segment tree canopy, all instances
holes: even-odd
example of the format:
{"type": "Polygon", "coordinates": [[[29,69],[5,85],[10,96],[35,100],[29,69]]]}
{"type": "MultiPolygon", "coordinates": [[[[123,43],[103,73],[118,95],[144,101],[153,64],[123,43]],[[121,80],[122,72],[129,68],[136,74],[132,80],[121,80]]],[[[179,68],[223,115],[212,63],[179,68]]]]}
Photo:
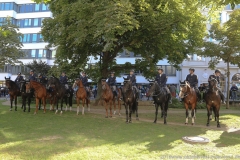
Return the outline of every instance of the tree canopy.
{"type": "Polygon", "coordinates": [[[18,32],[18,27],[14,25],[13,26],[8,18],[2,23],[0,23],[0,66],[2,66],[6,64],[10,64],[14,65],[15,63],[19,63],[21,62],[17,60],[25,54],[19,49],[21,49],[23,45],[22,46],[21,40],[22,34],[18,32]]]}
{"type": "MultiPolygon", "coordinates": [[[[210,42],[205,42],[204,45],[204,49],[201,54],[205,56],[212,57],[214,57],[209,63],[210,68],[215,68],[215,67],[222,59],[226,64],[227,62],[227,71],[228,83],[227,92],[229,92],[230,78],[229,64],[239,65],[237,66],[240,67],[240,10],[238,9],[232,12],[228,21],[223,24],[219,22],[213,23],[209,31],[209,37],[216,41],[210,42]]],[[[229,98],[229,93],[228,95],[228,100],[229,98]]]]}
{"type": "MultiPolygon", "coordinates": [[[[32,70],[37,74],[41,73],[44,77],[45,76],[49,75],[49,71],[51,68],[47,63],[41,60],[37,61],[38,60],[33,60],[33,61],[26,64],[26,68],[27,67],[32,70]]],[[[27,75],[29,74],[25,72],[24,74],[27,75]]]]}
{"type": "Polygon", "coordinates": [[[94,77],[107,77],[110,71],[120,71],[126,68],[136,68],[144,71],[144,75],[148,77],[152,76],[156,69],[155,66],[158,61],[165,58],[176,67],[180,64],[187,54],[193,52],[196,46],[200,45],[205,34],[205,20],[201,13],[201,5],[198,1],[184,0],[147,0],[143,1],[135,0],[117,0],[113,1],[105,0],[97,0],[93,1],[89,0],[72,0],[70,1],[62,0],[56,1],[49,1],[49,7],[53,14],[53,18],[44,19],[43,24],[42,33],[45,41],[49,41],[49,47],[57,47],[57,52],[56,61],[63,66],[67,66],[78,67],[82,71],[85,67],[87,62],[91,56],[100,60],[92,75],[94,77]],[[140,55],[142,58],[137,60],[135,65],[127,63],[124,65],[116,65],[116,58],[123,49],[134,52],[136,55],[140,55]],[[147,71],[152,69],[153,73],[147,71]]]}

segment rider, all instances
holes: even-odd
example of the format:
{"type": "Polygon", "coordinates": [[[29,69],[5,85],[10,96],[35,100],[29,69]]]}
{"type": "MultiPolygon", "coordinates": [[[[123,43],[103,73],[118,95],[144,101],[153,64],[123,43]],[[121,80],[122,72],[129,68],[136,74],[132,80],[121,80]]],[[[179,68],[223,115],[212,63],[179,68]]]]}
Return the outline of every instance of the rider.
{"type": "Polygon", "coordinates": [[[60,84],[61,82],[65,87],[66,89],[70,88],[68,86],[68,77],[67,77],[65,72],[62,72],[62,74],[59,79],[60,80],[60,84]]]}
{"type": "Polygon", "coordinates": [[[190,74],[187,75],[186,80],[186,81],[190,83],[191,88],[194,88],[196,92],[198,99],[199,102],[201,99],[201,95],[197,85],[198,85],[198,77],[195,73],[194,75],[195,69],[194,68],[190,68],[189,71],[190,74]]]}
{"type": "Polygon", "coordinates": [[[39,72],[38,77],[39,82],[43,84],[44,85],[46,85],[48,80],[47,79],[47,78],[40,73],[39,72]]]}
{"type": "Polygon", "coordinates": [[[156,75],[155,82],[156,80],[159,86],[164,88],[169,96],[170,98],[169,103],[173,103],[172,102],[171,96],[172,97],[169,89],[166,84],[168,76],[167,78],[166,74],[164,74],[164,70],[162,68],[158,68],[158,74],[156,75]]]}
{"type": "Polygon", "coordinates": [[[138,101],[139,97],[139,91],[137,87],[136,86],[136,76],[134,74],[134,70],[132,70],[134,69],[130,70],[130,74],[127,76],[127,80],[128,78],[131,82],[134,89],[135,87],[136,95],[136,101],[138,101]]]}
{"type": "Polygon", "coordinates": [[[22,77],[20,72],[19,71],[17,78],[16,76],[15,82],[18,86],[19,87],[20,87],[20,83],[23,79],[23,75],[22,77]]]}
{"type": "Polygon", "coordinates": [[[34,71],[32,70],[30,70],[29,81],[32,80],[36,81],[36,76],[35,78],[34,71]]]}
{"type": "Polygon", "coordinates": [[[220,88],[220,78],[221,72],[219,69],[215,70],[215,74],[211,75],[210,74],[208,81],[210,85],[210,80],[213,78],[217,80],[218,84],[217,85],[218,91],[221,98],[223,104],[225,104],[225,99],[224,101],[225,98],[220,88]]]}
{"type": "Polygon", "coordinates": [[[107,82],[109,86],[111,86],[112,89],[115,96],[116,97],[117,97],[117,93],[116,84],[116,76],[114,76],[114,72],[111,72],[111,76],[108,78],[107,82]]]}
{"type": "Polygon", "coordinates": [[[81,77],[80,75],[80,79],[82,82],[84,87],[87,92],[87,95],[89,98],[90,94],[88,84],[88,78],[86,76],[86,72],[83,71],[81,77]]]}

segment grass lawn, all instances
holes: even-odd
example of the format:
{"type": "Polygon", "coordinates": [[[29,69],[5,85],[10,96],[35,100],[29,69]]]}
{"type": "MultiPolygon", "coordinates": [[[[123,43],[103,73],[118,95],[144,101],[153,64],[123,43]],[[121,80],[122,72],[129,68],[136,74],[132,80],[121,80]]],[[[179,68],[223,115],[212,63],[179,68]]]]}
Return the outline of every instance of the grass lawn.
{"type": "Polygon", "coordinates": [[[184,125],[185,119],[185,114],[183,109],[170,109],[167,120],[168,124],[164,125],[162,120],[159,115],[158,124],[153,124],[154,114],[154,107],[150,106],[139,106],[139,117],[140,121],[136,121],[133,117],[133,124],[125,124],[125,110],[122,108],[122,117],[116,116],[112,118],[104,118],[104,110],[102,106],[92,107],[91,112],[87,112],[83,115],[77,116],[75,111],[69,112],[64,112],[63,115],[55,115],[54,112],[47,110],[47,114],[43,114],[43,111],[39,111],[37,115],[33,115],[34,109],[31,109],[31,113],[24,113],[18,106],[18,111],[9,111],[9,106],[2,105],[0,100],[0,159],[31,159],[64,159],[68,160],[89,159],[147,159],[224,159],[240,159],[240,130],[236,131],[240,126],[240,108],[228,109],[221,108],[220,115],[221,129],[216,128],[216,122],[212,121],[210,127],[206,127],[206,122],[207,118],[205,110],[198,110],[197,114],[196,125],[184,125]],[[210,143],[202,145],[200,144],[187,144],[180,139],[184,136],[203,136],[210,139],[210,143]]]}

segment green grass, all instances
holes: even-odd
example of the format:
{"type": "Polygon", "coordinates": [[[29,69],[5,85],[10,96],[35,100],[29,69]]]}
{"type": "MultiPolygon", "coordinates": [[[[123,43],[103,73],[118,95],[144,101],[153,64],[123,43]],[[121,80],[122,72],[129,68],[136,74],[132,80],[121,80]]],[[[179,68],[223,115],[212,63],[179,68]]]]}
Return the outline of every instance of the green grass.
{"type": "MultiPolygon", "coordinates": [[[[67,159],[124,159],[171,159],[183,158],[180,156],[198,156],[198,158],[206,159],[206,156],[219,156],[218,159],[223,159],[223,156],[230,156],[234,158],[240,159],[240,131],[227,133],[227,128],[240,128],[240,124],[239,109],[229,110],[221,109],[222,112],[220,121],[223,128],[217,129],[216,122],[212,121],[210,127],[206,127],[206,110],[198,110],[196,122],[195,126],[188,125],[188,126],[183,125],[185,121],[185,117],[184,110],[180,109],[170,109],[167,120],[169,125],[163,125],[160,116],[157,124],[153,124],[154,112],[154,107],[150,106],[139,106],[139,115],[140,121],[133,120],[133,124],[125,124],[125,109],[122,109],[122,117],[116,116],[112,118],[104,118],[104,109],[102,106],[92,107],[92,112],[77,116],[75,112],[64,112],[63,115],[55,115],[54,112],[49,111],[45,114],[40,110],[37,115],[33,115],[34,109],[31,110],[31,113],[24,113],[18,106],[18,111],[9,111],[9,106],[0,105],[0,159],[67,159]],[[187,144],[180,139],[184,136],[196,136],[198,135],[203,136],[210,139],[211,142],[205,145],[197,144],[187,144]],[[95,112],[100,109],[99,113],[95,112]]],[[[217,157],[210,157],[211,160],[217,157]]]]}

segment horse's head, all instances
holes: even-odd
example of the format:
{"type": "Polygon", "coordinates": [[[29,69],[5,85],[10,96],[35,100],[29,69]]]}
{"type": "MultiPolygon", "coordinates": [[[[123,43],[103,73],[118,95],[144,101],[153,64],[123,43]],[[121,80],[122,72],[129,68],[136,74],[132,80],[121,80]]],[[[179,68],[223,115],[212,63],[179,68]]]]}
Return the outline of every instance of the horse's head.
{"type": "Polygon", "coordinates": [[[106,79],[102,79],[101,82],[102,86],[102,90],[106,90],[107,88],[107,84],[106,79]]]}
{"type": "Polygon", "coordinates": [[[25,83],[26,93],[30,93],[31,91],[32,86],[31,85],[31,81],[30,83],[29,81],[25,83]]]}
{"type": "Polygon", "coordinates": [[[26,91],[26,87],[25,84],[26,86],[26,81],[25,80],[21,80],[23,81],[20,81],[20,92],[24,93],[26,91]]]}
{"type": "Polygon", "coordinates": [[[75,84],[79,87],[82,88],[83,86],[82,80],[78,78],[75,80],[75,84]]]}
{"type": "Polygon", "coordinates": [[[209,89],[214,91],[214,88],[216,88],[218,83],[218,82],[215,78],[211,78],[209,81],[209,89]]]}
{"type": "Polygon", "coordinates": [[[180,80],[180,89],[179,96],[180,98],[184,98],[185,94],[186,96],[187,91],[187,87],[188,85],[186,81],[181,82],[180,80]]]}
{"type": "Polygon", "coordinates": [[[160,87],[156,81],[149,81],[150,85],[150,88],[148,92],[150,96],[152,96],[158,92],[160,91],[160,87]]]}
{"type": "Polygon", "coordinates": [[[128,90],[132,90],[132,81],[131,83],[130,79],[126,78],[123,77],[124,80],[123,85],[123,92],[126,92],[128,90]]]}
{"type": "Polygon", "coordinates": [[[56,77],[52,76],[53,77],[49,77],[47,83],[47,88],[52,87],[56,85],[57,82],[58,84],[58,79],[56,77]]]}

